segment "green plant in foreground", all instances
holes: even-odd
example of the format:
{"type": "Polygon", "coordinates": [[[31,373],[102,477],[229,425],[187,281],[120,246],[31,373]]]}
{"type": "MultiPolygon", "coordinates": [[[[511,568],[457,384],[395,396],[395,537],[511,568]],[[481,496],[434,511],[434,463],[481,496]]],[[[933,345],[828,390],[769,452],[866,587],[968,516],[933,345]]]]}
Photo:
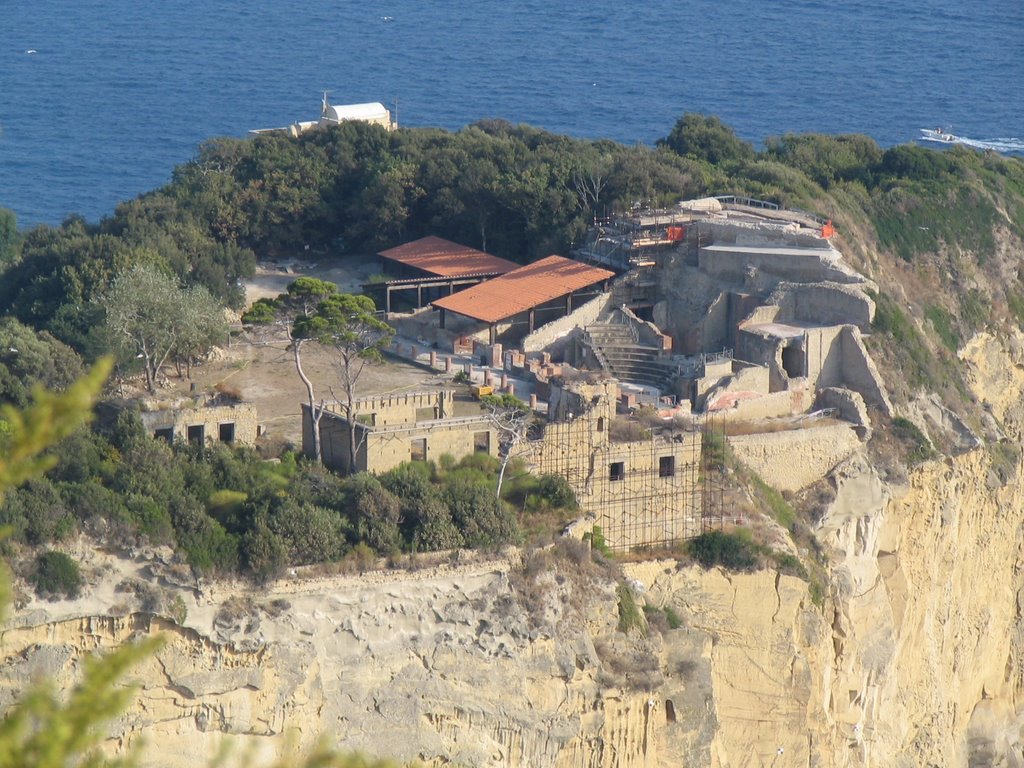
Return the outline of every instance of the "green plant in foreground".
{"type": "MultiPolygon", "coordinates": [[[[102,725],[122,714],[135,692],[121,683],[131,666],[157,652],[162,642],[155,637],[121,647],[105,655],[86,658],[80,682],[64,695],[49,682],[31,687],[4,715],[0,727],[0,765],[4,768],[97,768],[140,765],[139,751],[131,749],[125,757],[110,758],[99,750],[104,739],[102,725]]],[[[53,460],[40,454],[90,418],[92,402],[111,368],[108,360],[96,365],[89,374],[61,395],[36,391],[32,403],[22,411],[7,407],[1,411],[3,428],[0,432],[0,495],[48,468],[53,460]]],[[[279,760],[273,768],[387,768],[394,763],[338,754],[322,745],[307,753],[279,760]]],[[[9,575],[4,571],[0,573],[0,609],[6,610],[10,602],[9,575]]],[[[232,754],[224,752],[211,756],[211,765],[225,766],[232,754]]]]}

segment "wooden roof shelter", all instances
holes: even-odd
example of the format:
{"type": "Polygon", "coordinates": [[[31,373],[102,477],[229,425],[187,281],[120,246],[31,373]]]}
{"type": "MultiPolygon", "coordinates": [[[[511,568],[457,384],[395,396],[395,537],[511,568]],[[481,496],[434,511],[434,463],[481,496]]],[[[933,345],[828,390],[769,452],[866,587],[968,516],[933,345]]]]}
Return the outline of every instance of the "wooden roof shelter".
{"type": "Polygon", "coordinates": [[[384,273],[394,276],[385,282],[365,285],[363,290],[380,293],[384,301],[385,311],[390,312],[392,293],[416,290],[416,307],[424,307],[424,299],[454,293],[457,287],[477,284],[488,278],[504,274],[516,269],[519,265],[508,260],[435,236],[428,236],[378,253],[384,273]]]}
{"type": "Polygon", "coordinates": [[[495,324],[525,313],[529,314],[529,332],[535,330],[535,310],[565,297],[565,313],[572,312],[572,297],[576,292],[599,285],[605,284],[615,276],[614,272],[555,255],[545,258],[459,292],[433,301],[432,306],[442,311],[442,327],[444,323],[444,312],[450,312],[491,325],[492,342],[495,334],[495,324]]]}

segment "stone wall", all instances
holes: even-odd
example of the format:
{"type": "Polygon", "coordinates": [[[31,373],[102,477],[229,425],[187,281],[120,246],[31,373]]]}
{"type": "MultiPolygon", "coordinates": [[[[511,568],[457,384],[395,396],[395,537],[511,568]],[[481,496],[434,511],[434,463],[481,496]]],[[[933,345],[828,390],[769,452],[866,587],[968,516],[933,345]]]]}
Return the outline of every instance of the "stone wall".
{"type": "MultiPolygon", "coordinates": [[[[475,452],[484,452],[496,456],[498,452],[498,435],[493,425],[485,415],[453,418],[454,393],[448,389],[437,392],[382,395],[357,401],[356,471],[383,472],[411,459],[436,460],[446,453],[458,459],[475,452]]],[[[319,422],[320,445],[323,464],[339,471],[348,471],[350,464],[350,422],[340,413],[325,410],[319,422]]],[[[303,403],[303,450],[308,457],[313,455],[312,422],[308,405],[303,403]]]]}
{"type": "Polygon", "coordinates": [[[561,346],[570,342],[569,337],[573,330],[589,325],[597,321],[598,317],[606,310],[611,297],[611,293],[603,293],[578,307],[569,314],[545,324],[523,339],[520,347],[523,353],[549,351],[556,359],[560,359],[561,346]],[[563,345],[556,344],[563,341],[563,345]],[[552,350],[552,346],[559,347],[552,350]]]}
{"type": "Polygon", "coordinates": [[[787,282],[779,284],[771,300],[781,307],[780,317],[785,321],[794,320],[822,325],[854,324],[864,331],[869,331],[875,312],[875,303],[860,287],[831,282],[804,284],[787,282]]]}
{"type": "Polygon", "coordinates": [[[701,532],[698,474],[702,436],[697,432],[630,442],[616,442],[611,439],[615,381],[609,381],[592,385],[573,385],[578,391],[553,389],[552,416],[558,420],[548,424],[540,438],[526,443],[520,448],[520,455],[533,474],[555,474],[565,478],[573,488],[582,511],[593,516],[603,531],[608,545],[616,550],[667,543],[695,536],[701,532]]]}
{"type": "Polygon", "coordinates": [[[863,278],[841,262],[841,255],[832,248],[819,248],[795,249],[789,247],[775,248],[768,246],[715,245],[701,247],[699,251],[699,268],[713,277],[735,283],[745,283],[751,270],[767,273],[782,281],[813,283],[828,281],[843,283],[863,283],[863,278]]]}
{"type": "Polygon", "coordinates": [[[173,442],[177,440],[204,443],[221,442],[253,445],[258,435],[258,420],[256,407],[249,403],[193,407],[171,408],[162,410],[142,411],[140,417],[145,428],[150,434],[173,442]]]}
{"type": "Polygon", "coordinates": [[[842,336],[843,375],[842,385],[859,392],[869,406],[876,407],[889,417],[893,414],[893,408],[888,396],[884,381],[865,346],[859,329],[855,326],[845,326],[842,336]]]}
{"type": "Polygon", "coordinates": [[[783,417],[805,412],[814,401],[814,391],[808,385],[806,380],[793,380],[790,389],[765,395],[737,392],[727,392],[708,400],[707,406],[708,414],[715,419],[724,419],[732,421],[752,421],[783,417]]]}
{"type": "Polygon", "coordinates": [[[797,491],[823,478],[834,468],[853,453],[861,444],[855,431],[847,423],[786,431],[733,436],[727,438],[734,456],[760,476],[767,483],[780,491],[797,491]]]}

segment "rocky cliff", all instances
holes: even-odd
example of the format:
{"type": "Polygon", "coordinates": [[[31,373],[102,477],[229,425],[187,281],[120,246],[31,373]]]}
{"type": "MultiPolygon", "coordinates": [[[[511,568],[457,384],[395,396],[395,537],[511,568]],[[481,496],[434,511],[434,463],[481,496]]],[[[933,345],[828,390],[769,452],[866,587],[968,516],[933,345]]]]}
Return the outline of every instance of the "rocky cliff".
{"type": "MultiPolygon", "coordinates": [[[[859,450],[831,473],[831,499],[815,532],[829,559],[830,594],[820,606],[811,601],[806,582],[770,570],[739,575],[661,560],[601,569],[568,544],[517,563],[516,556],[441,564],[419,570],[285,579],[259,591],[237,584],[195,584],[155,558],[127,560],[99,552],[89,554],[90,593],[80,602],[28,602],[8,620],[1,639],[0,703],[7,704],[32,680],[46,675],[69,685],[87,655],[143,635],[161,634],[165,647],[133,674],[140,689],[135,706],[111,728],[111,749],[143,741],[147,766],[199,765],[228,738],[242,755],[271,755],[324,735],[347,748],[437,764],[496,766],[1024,766],[1022,526],[1024,498],[1016,455],[990,442],[906,471],[885,464],[878,451],[859,450]],[[619,631],[621,592],[626,587],[647,607],[648,634],[619,631]],[[163,606],[180,596],[186,610],[142,612],[145,592],[125,587],[142,582],[159,585],[163,606]]],[[[1024,384],[1020,337],[981,335],[960,351],[972,395],[990,414],[1007,447],[1019,441],[1024,384]]],[[[942,424],[923,420],[937,437],[942,424]]]]}

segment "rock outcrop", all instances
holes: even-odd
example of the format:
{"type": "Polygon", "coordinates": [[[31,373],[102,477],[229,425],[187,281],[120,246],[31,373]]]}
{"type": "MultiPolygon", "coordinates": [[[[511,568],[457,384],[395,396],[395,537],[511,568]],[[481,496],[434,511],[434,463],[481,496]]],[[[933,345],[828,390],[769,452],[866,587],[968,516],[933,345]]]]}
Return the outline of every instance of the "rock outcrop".
{"type": "Polygon", "coordinates": [[[99,552],[90,563],[91,594],[81,602],[29,603],[7,620],[0,645],[0,703],[7,705],[34,679],[47,676],[69,686],[87,655],[143,635],[162,633],[167,643],[132,675],[141,687],[135,706],[110,728],[112,750],[145,740],[145,764],[177,768],[204,762],[228,737],[256,756],[278,754],[292,739],[305,746],[324,734],[343,747],[434,764],[497,766],[816,766],[1021,766],[1024,747],[1024,551],[1024,486],[1006,476],[1021,477],[1018,446],[1024,376],[1014,362],[1016,340],[980,336],[962,351],[973,396],[988,404],[993,423],[983,426],[987,443],[900,473],[882,465],[863,447],[841,462],[828,476],[835,494],[815,532],[829,562],[829,594],[816,605],[804,581],[769,570],[741,575],[665,561],[626,564],[624,581],[590,566],[569,545],[524,568],[506,558],[447,564],[423,570],[283,580],[260,591],[232,584],[191,585],[157,563],[122,561],[99,552]],[[114,584],[148,576],[169,597],[180,596],[189,612],[183,624],[124,606],[114,584]],[[619,632],[619,596],[625,583],[647,607],[648,636],[619,632]]]}

